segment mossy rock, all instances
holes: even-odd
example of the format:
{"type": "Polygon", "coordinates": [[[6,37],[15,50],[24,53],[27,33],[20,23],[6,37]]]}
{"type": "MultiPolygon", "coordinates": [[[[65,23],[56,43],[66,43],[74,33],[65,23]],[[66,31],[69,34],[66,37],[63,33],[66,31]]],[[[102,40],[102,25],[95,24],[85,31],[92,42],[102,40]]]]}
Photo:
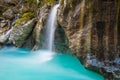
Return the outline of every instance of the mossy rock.
{"type": "MultiPolygon", "coordinates": [[[[36,22],[36,20],[34,18],[28,21],[23,25],[19,25],[19,27],[13,27],[9,38],[9,42],[13,43],[16,47],[21,47],[28,38],[30,34],[31,34],[33,29],[36,22]]],[[[29,42],[29,44],[30,44],[30,43],[29,42]]]]}
{"type": "Polygon", "coordinates": [[[42,5],[47,4],[45,5],[50,6],[56,3],[56,0],[40,0],[39,6],[40,5],[42,5]]]}
{"type": "Polygon", "coordinates": [[[34,13],[32,12],[27,12],[22,15],[21,16],[18,20],[15,21],[14,26],[15,27],[16,27],[25,23],[29,20],[33,18],[34,18],[34,13]]]}

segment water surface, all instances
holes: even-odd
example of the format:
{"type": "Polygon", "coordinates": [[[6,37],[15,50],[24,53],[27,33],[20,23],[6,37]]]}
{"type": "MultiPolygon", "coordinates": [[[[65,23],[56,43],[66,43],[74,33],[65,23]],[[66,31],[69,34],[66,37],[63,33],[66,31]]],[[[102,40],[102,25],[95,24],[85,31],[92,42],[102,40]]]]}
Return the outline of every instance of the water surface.
{"type": "Polygon", "coordinates": [[[104,80],[102,76],[94,72],[86,70],[81,64],[77,58],[67,54],[58,54],[51,52],[43,50],[35,51],[34,52],[27,49],[9,48],[8,49],[7,47],[0,50],[0,80],[104,80]]]}

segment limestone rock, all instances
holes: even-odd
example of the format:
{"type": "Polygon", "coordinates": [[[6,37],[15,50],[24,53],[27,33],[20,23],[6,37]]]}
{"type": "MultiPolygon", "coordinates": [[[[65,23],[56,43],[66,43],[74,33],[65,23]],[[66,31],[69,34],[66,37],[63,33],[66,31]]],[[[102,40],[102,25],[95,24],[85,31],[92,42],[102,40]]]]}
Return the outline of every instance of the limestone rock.
{"type": "Polygon", "coordinates": [[[4,44],[8,39],[9,38],[8,35],[0,35],[0,43],[4,44]]]}
{"type": "Polygon", "coordinates": [[[10,28],[11,26],[10,27],[10,22],[11,21],[2,19],[0,22],[0,34],[6,33],[10,28]]]}
{"type": "Polygon", "coordinates": [[[73,54],[77,56],[82,62],[85,66],[91,68],[92,70],[96,68],[96,72],[97,71],[101,73],[105,75],[104,76],[110,80],[112,79],[116,79],[117,78],[119,80],[119,74],[114,74],[116,73],[120,73],[119,65],[120,64],[113,61],[117,59],[117,62],[119,62],[120,56],[120,47],[119,49],[120,43],[120,23],[119,25],[120,17],[120,1],[118,0],[76,0],[60,0],[60,7],[58,10],[58,16],[57,14],[58,19],[58,23],[61,25],[65,32],[68,38],[69,42],[69,46],[73,52],[73,54]],[[89,53],[92,56],[88,58],[87,59],[88,56],[89,53]]]}
{"type": "Polygon", "coordinates": [[[49,8],[45,5],[41,8],[40,9],[38,19],[38,21],[34,29],[34,35],[33,33],[35,41],[35,45],[33,49],[34,50],[36,50],[40,48],[41,44],[41,40],[40,40],[43,28],[45,25],[44,23],[46,23],[46,20],[49,12],[49,8]]]}
{"type": "Polygon", "coordinates": [[[9,40],[9,42],[11,42],[17,47],[21,47],[24,43],[27,38],[30,34],[32,30],[34,27],[36,20],[34,19],[31,20],[26,22],[25,24],[18,26],[14,27],[13,25],[12,29],[9,40]]]}
{"type": "Polygon", "coordinates": [[[9,9],[3,13],[3,17],[7,19],[11,19],[10,20],[14,18],[15,16],[15,15],[12,9],[9,9]]]}
{"type": "Polygon", "coordinates": [[[11,29],[6,32],[7,33],[0,34],[0,44],[5,44],[7,42],[11,32],[11,29]]]}

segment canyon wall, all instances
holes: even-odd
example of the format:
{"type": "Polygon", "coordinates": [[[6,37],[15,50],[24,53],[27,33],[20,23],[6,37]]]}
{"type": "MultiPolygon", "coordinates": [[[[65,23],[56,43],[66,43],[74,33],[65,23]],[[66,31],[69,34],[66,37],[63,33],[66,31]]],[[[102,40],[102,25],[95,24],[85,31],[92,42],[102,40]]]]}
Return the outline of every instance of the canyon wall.
{"type": "Polygon", "coordinates": [[[103,74],[104,74],[105,77],[109,78],[109,80],[116,79],[120,78],[120,54],[120,1],[118,0],[61,0],[60,4],[61,4],[60,8],[58,10],[58,22],[63,28],[68,38],[69,42],[69,48],[73,51],[73,55],[77,56],[87,68],[97,71],[103,74]],[[107,75],[106,73],[107,71],[107,75]]]}

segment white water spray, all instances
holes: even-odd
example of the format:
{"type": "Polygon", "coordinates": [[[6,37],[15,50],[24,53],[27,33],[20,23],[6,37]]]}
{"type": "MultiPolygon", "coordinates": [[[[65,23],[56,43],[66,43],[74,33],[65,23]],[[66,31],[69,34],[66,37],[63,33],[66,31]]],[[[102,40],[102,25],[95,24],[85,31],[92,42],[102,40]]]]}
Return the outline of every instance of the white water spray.
{"type": "Polygon", "coordinates": [[[54,6],[51,11],[47,21],[46,27],[45,31],[46,29],[46,33],[45,37],[46,41],[45,44],[45,48],[49,50],[50,51],[54,50],[53,49],[54,43],[54,35],[56,27],[56,19],[57,9],[59,6],[59,4],[58,4],[54,6]]]}

